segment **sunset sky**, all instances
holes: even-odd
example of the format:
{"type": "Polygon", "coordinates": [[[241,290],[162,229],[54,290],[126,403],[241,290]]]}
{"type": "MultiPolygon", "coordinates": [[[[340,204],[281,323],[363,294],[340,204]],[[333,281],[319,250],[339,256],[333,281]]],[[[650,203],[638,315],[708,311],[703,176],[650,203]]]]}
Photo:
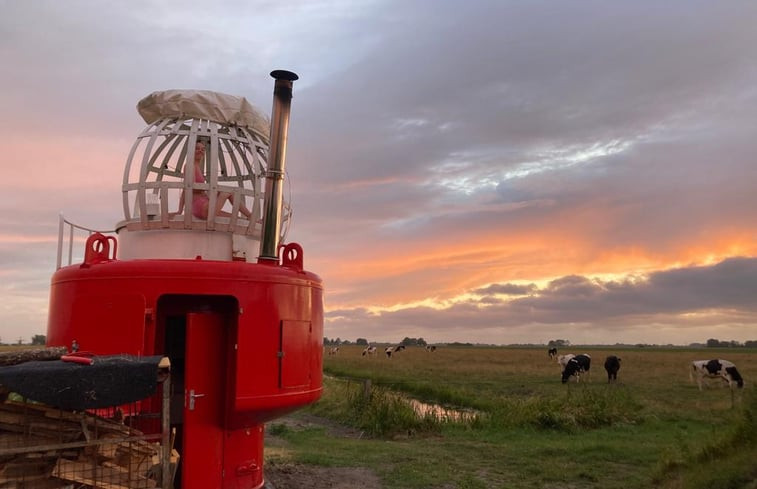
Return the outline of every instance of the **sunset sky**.
{"type": "Polygon", "coordinates": [[[136,111],[137,102],[152,91],[185,88],[212,90],[245,97],[268,114],[272,101],[271,69],[296,71],[287,160],[294,218],[288,240],[303,244],[306,268],[322,276],[326,289],[326,337],[394,342],[420,336],[430,342],[541,343],[560,338],[576,343],[692,343],[709,339],[757,341],[757,3],[750,1],[423,1],[166,1],[0,0],[0,130],[3,137],[0,230],[0,341],[12,342],[45,333],[50,278],[55,268],[59,212],[78,225],[109,230],[122,218],[121,182],[128,151],[145,124],[136,111]]]}

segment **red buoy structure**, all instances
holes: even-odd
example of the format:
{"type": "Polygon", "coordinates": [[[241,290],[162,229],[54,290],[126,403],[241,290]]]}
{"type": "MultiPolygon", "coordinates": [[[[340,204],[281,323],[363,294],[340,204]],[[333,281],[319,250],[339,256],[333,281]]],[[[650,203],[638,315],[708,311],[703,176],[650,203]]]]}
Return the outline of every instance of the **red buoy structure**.
{"type": "MultiPolygon", "coordinates": [[[[287,139],[294,73],[275,70],[274,102],[270,120],[243,98],[206,91],[156,91],[140,101],[137,108],[148,125],[138,136],[127,158],[122,188],[124,219],[117,223],[114,234],[92,233],[86,239],[82,262],[59,267],[52,277],[47,339],[48,345],[72,345],[97,355],[126,354],[141,356],[165,355],[171,359],[171,388],[170,425],[176,429],[176,445],[182,455],[176,488],[259,488],[263,486],[263,424],[319,399],[322,389],[323,287],[320,277],[304,269],[303,247],[295,243],[283,243],[292,213],[283,191],[287,139]]],[[[140,414],[154,414],[155,424],[145,423],[144,431],[157,430],[161,423],[159,395],[139,403],[140,414]]]]}

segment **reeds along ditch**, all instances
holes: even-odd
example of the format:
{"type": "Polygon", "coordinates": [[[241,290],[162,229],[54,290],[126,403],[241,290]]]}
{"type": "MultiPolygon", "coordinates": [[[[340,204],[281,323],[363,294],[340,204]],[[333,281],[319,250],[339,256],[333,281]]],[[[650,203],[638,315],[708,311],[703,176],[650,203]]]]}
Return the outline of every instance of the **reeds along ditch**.
{"type": "Polygon", "coordinates": [[[384,436],[398,434],[409,434],[434,432],[440,430],[440,420],[432,415],[418,415],[409,402],[397,394],[383,388],[374,388],[367,395],[362,391],[352,390],[349,394],[349,403],[355,425],[375,436],[384,436]]]}
{"type": "Polygon", "coordinates": [[[395,391],[381,386],[374,386],[367,391],[360,382],[347,382],[331,380],[326,382],[326,387],[320,401],[309,409],[316,414],[323,415],[362,430],[368,435],[376,437],[390,437],[398,435],[419,435],[439,432],[444,424],[457,423],[472,423],[472,419],[460,420],[436,410],[427,410],[420,414],[410,399],[395,391]]]}
{"type": "Polygon", "coordinates": [[[446,425],[463,425],[474,429],[495,430],[528,427],[540,429],[565,431],[598,428],[620,424],[634,424],[643,421],[643,405],[636,401],[627,390],[614,388],[580,389],[568,390],[555,397],[540,396],[501,398],[492,401],[487,409],[462,416],[450,415],[445,410],[431,409],[420,411],[415,407],[412,400],[393,390],[382,386],[374,386],[367,391],[361,383],[330,380],[321,401],[312,408],[316,412],[363,430],[371,436],[384,437],[405,434],[409,435],[439,432],[446,425]]]}

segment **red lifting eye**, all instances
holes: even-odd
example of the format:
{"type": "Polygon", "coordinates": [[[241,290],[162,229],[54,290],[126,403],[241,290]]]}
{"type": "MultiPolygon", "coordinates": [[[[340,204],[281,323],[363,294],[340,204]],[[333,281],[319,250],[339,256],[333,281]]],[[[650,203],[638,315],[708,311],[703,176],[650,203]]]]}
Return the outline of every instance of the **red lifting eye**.
{"type": "Polygon", "coordinates": [[[94,233],[88,237],[85,246],[85,254],[83,266],[88,266],[95,263],[99,263],[114,260],[116,254],[117,242],[115,238],[111,236],[106,236],[100,233],[94,233]],[[111,244],[112,246],[112,256],[111,253],[111,244]]]}
{"type": "Polygon", "coordinates": [[[297,243],[289,243],[283,246],[283,251],[281,252],[282,260],[282,266],[294,269],[297,271],[303,271],[303,248],[297,243]]]}

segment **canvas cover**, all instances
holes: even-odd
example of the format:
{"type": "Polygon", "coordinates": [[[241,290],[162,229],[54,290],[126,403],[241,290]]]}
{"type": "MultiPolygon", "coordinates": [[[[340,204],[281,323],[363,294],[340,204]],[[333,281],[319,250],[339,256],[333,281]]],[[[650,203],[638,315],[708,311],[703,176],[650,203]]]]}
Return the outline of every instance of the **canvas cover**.
{"type": "Polygon", "coordinates": [[[267,116],[249,103],[246,98],[205,90],[168,90],[153,92],[139,101],[137,105],[138,112],[149,125],[164,118],[190,118],[205,119],[221,124],[241,126],[250,129],[268,141],[270,130],[270,121],[267,116]]]}
{"type": "Polygon", "coordinates": [[[49,361],[31,361],[15,365],[0,367],[0,384],[28,399],[66,410],[81,410],[116,406],[147,398],[157,391],[157,377],[161,356],[137,357],[126,355],[113,356],[96,356],[92,365],[84,365],[57,360],[49,361]]]}

